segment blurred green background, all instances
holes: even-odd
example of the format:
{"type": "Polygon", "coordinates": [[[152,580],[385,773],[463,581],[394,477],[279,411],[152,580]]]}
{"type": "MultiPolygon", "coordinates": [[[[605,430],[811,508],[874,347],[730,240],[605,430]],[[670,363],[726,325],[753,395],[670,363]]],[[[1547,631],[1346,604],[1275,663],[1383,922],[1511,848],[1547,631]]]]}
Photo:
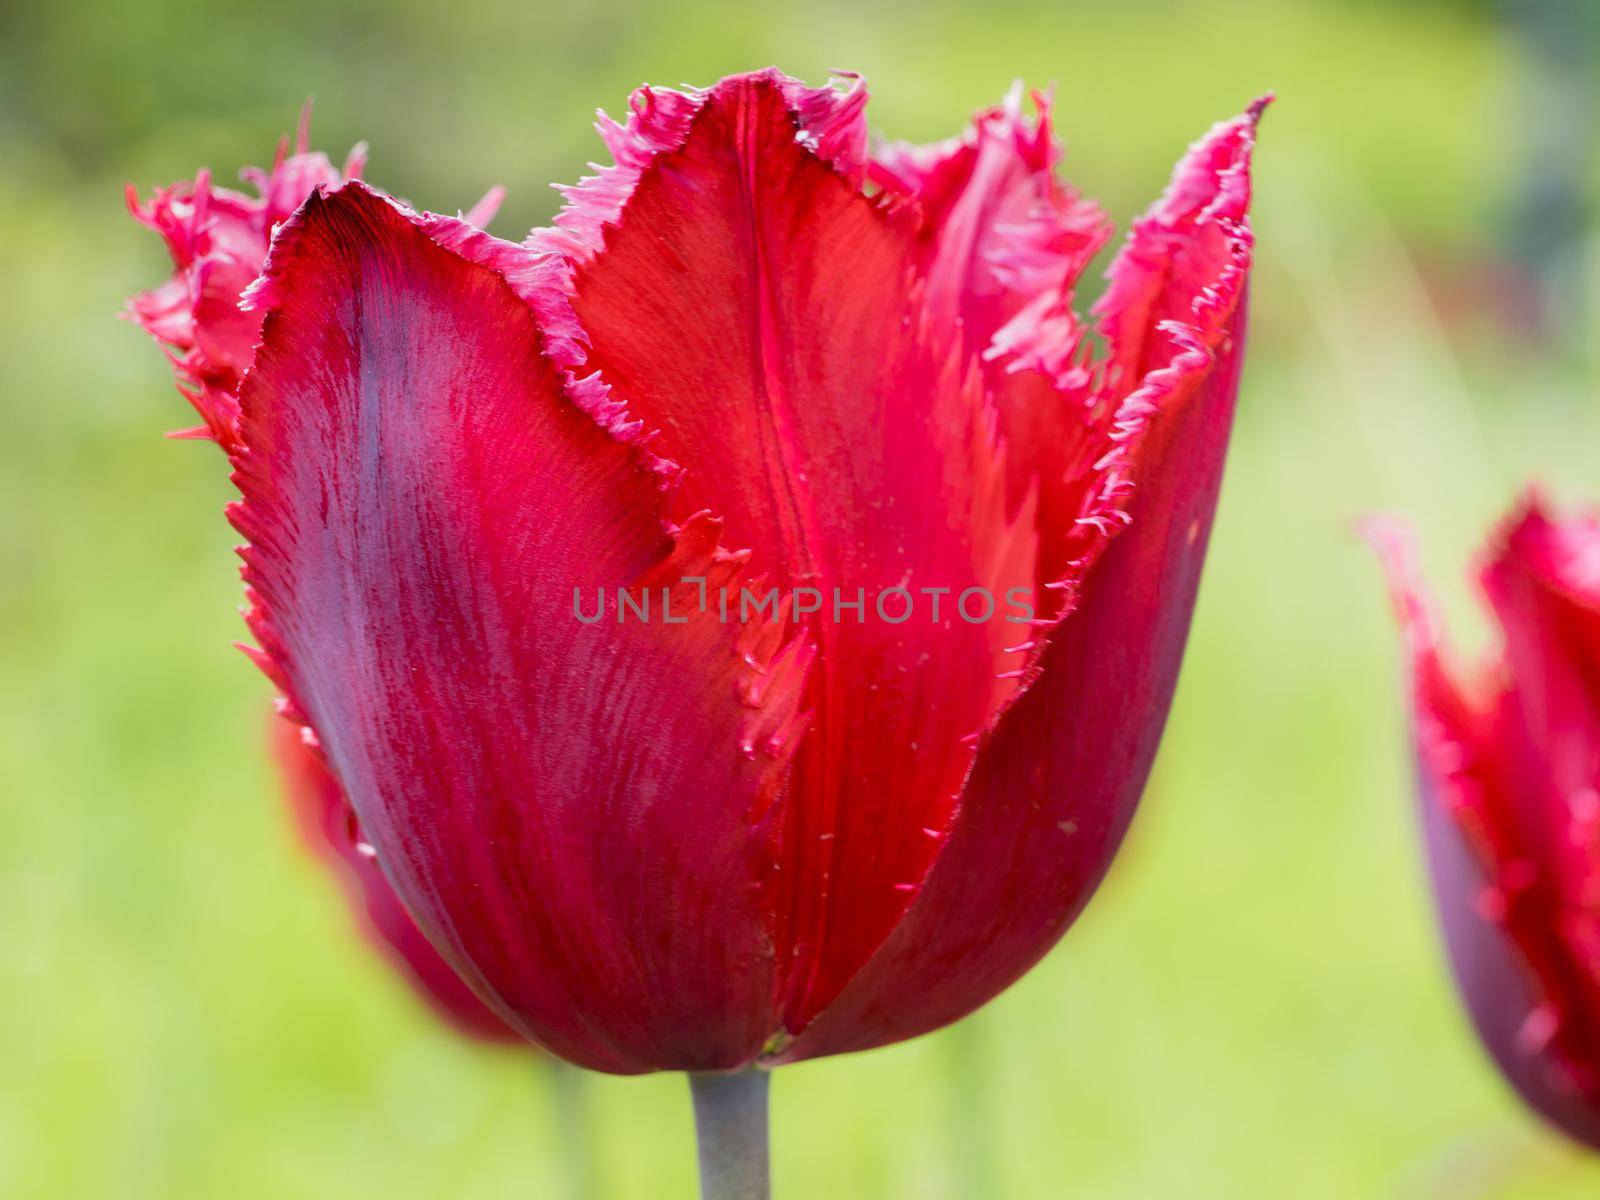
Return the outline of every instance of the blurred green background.
{"type": "MultiPolygon", "coordinates": [[[[701,0],[654,8],[500,0],[295,0],[245,7],[158,0],[34,5],[0,2],[0,1183],[0,1196],[33,1197],[562,1197],[573,1101],[534,1058],[459,1043],[358,940],[328,878],[299,852],[262,754],[268,686],[229,643],[242,635],[224,473],[213,449],[158,436],[191,420],[155,347],[114,316],[126,295],[166,274],[159,241],[125,217],[120,189],[266,160],[307,94],[317,96],[315,142],[334,153],[369,138],[373,180],[423,206],[454,212],[497,182],[512,193],[493,229],[518,237],[601,150],[588,122],[639,82],[698,82],[770,62],[819,82],[833,66],[867,73],[877,130],[923,140],[951,132],[1016,78],[1057,83],[1069,175],[1124,223],[1157,192],[1185,143],[1268,87],[1279,91],[1260,146],[1254,339],[1235,446],[1183,681],[1146,805],[1104,891],[1046,964],[961,1028],[884,1051],[785,1069],[775,1081],[776,1179],[782,1197],[1574,1197],[1600,1194],[1600,1167],[1538,1126],[1511,1101],[1464,1026],[1434,937],[1413,829],[1394,636],[1377,572],[1349,526],[1365,510],[1404,509],[1422,529],[1428,566],[1464,639],[1485,637],[1463,579],[1466,556],[1528,475],[1570,499],[1595,490],[1600,408],[1580,294],[1591,271],[1581,198],[1590,181],[1583,94],[1560,83],[1587,43],[1559,36],[1549,62],[1507,23],[1507,5],[1435,2],[891,4],[838,0],[779,8],[701,0]],[[1527,182],[1575,160],[1552,209],[1529,204],[1527,182]]],[[[681,1079],[584,1080],[599,1197],[691,1196],[693,1138],[681,1079]]]]}

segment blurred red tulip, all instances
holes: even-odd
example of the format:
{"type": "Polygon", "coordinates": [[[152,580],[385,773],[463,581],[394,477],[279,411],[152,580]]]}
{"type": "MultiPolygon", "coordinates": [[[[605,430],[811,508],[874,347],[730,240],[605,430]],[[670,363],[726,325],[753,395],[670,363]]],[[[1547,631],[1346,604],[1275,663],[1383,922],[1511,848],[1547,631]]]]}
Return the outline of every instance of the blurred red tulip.
{"type": "Polygon", "coordinates": [[[1466,1006],[1485,1045],[1505,1076],[1536,1110],[1575,1138],[1600,1149],[1600,793],[1600,523],[1590,516],[1553,520],[1531,495],[1496,536],[1483,558],[1478,580],[1503,634],[1499,652],[1475,671],[1463,671],[1448,655],[1415,572],[1408,540],[1390,526],[1376,525],[1373,538],[1387,562],[1410,662],[1415,744],[1426,849],[1447,948],[1466,1006]]]}
{"type": "Polygon", "coordinates": [[[463,1034],[486,1041],[526,1043],[480,1001],[428,941],[399,900],[377,864],[372,849],[359,832],[358,821],[320,755],[307,746],[294,725],[274,719],[274,747],[289,804],[307,847],[337,878],[365,934],[438,1015],[463,1034]]]}
{"type": "MultiPolygon", "coordinates": [[[[234,393],[195,400],[234,462],[256,655],[348,793],[387,877],[444,956],[511,1025],[564,1057],[601,1071],[732,1070],[881,1045],[937,1028],[982,1005],[1038,961],[1088,901],[1126,830],[1160,736],[1186,636],[1238,387],[1251,250],[1249,161],[1260,104],[1197,143],[1116,260],[1092,333],[1072,309],[1074,280],[1108,235],[1103,217],[1059,182],[1046,98],[1028,118],[1017,95],[945,144],[868,151],[862,87],[811,89],[770,70],[687,93],[642,88],[625,123],[600,122],[615,163],[570,190],[554,227],[507,244],[460,220],[418,213],[362,184],[323,180],[273,236],[269,265],[246,291],[246,317],[261,339],[234,393]]],[[[135,315],[207,380],[205,249],[177,254],[186,304],[137,301],[135,315]]],[[[194,216],[204,187],[157,195],[199,243],[227,232],[194,216]]]]}

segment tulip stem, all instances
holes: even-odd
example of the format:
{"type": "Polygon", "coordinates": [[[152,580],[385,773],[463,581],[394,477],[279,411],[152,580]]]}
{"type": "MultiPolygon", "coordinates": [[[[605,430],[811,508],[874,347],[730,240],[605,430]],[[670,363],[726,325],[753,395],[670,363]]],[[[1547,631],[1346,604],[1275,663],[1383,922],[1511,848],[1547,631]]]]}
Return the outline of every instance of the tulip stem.
{"type": "Polygon", "coordinates": [[[771,1200],[768,1137],[769,1073],[755,1070],[733,1074],[690,1073],[689,1079],[694,1106],[700,1165],[700,1192],[702,1200],[771,1200]]]}
{"type": "Polygon", "coordinates": [[[566,1196],[571,1200],[595,1200],[600,1194],[590,1125],[592,1118],[588,1101],[588,1083],[582,1069],[552,1057],[546,1065],[552,1088],[557,1130],[566,1169],[566,1196]]]}
{"type": "Polygon", "coordinates": [[[944,1048],[949,1056],[950,1078],[953,1085],[949,1090],[950,1120],[948,1150],[953,1161],[953,1176],[962,1183],[958,1194],[970,1197],[998,1195],[998,1159],[994,1145],[991,1107],[994,1096],[993,1080],[989,1068],[993,1056],[985,1035],[987,1031],[980,1013],[953,1026],[942,1034],[944,1048]]]}

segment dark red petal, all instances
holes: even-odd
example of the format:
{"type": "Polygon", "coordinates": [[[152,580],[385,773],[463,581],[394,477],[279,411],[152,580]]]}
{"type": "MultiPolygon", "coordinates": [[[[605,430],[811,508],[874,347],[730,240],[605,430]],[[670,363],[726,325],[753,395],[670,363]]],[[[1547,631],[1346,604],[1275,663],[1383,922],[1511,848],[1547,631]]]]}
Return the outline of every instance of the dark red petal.
{"type": "MultiPolygon", "coordinates": [[[[1440,922],[1462,997],[1484,1044],[1509,1081],[1535,1109],[1579,1139],[1600,1147],[1600,989],[1597,983],[1593,879],[1600,862],[1600,803],[1589,801],[1586,822],[1551,791],[1552,773],[1566,765],[1554,744],[1530,740],[1530,715],[1549,714],[1550,682],[1568,672],[1571,647],[1531,644],[1553,616],[1537,593],[1569,573],[1550,556],[1563,546],[1596,545],[1592,529],[1555,526],[1531,503],[1508,523],[1485,570],[1485,584],[1498,603],[1511,654],[1497,669],[1462,685],[1460,670],[1448,661],[1429,602],[1419,582],[1409,537],[1389,525],[1374,525],[1372,539],[1384,559],[1406,642],[1422,828],[1440,922]]],[[[1593,774],[1584,788],[1593,796],[1593,774]]]]}
{"type": "Polygon", "coordinates": [[[371,847],[360,835],[356,818],[317,750],[308,745],[300,727],[275,719],[274,750],[284,778],[286,797],[309,850],[332,870],[370,941],[441,1018],[466,1035],[483,1041],[527,1043],[483,1004],[425,938],[378,867],[371,847]]]}
{"type": "Polygon", "coordinates": [[[1533,495],[1507,525],[1482,572],[1481,583],[1498,616],[1504,637],[1504,671],[1509,680],[1497,729],[1497,790],[1481,813],[1490,835],[1482,862],[1506,894],[1503,924],[1538,976],[1552,1027],[1549,1054],[1561,1060],[1569,1082],[1600,1109],[1600,574],[1600,527],[1593,518],[1550,519],[1533,495]]]}
{"type": "Polygon", "coordinates": [[[849,600],[865,589],[864,619],[826,612],[810,620],[818,655],[806,704],[815,714],[798,753],[787,802],[773,820],[771,890],[785,1027],[797,1030],[855,972],[909,905],[938,847],[972,755],[972,738],[1015,684],[1001,675],[1000,644],[1026,638],[999,620],[970,625],[953,616],[957,597],[970,586],[987,586],[1000,605],[1010,583],[1031,583],[1032,544],[1007,521],[993,418],[950,324],[919,303],[912,213],[886,211],[808,147],[791,89],[779,75],[766,73],[727,80],[705,94],[674,148],[656,147],[598,255],[577,268],[573,305],[590,345],[585,364],[656,435],[650,447],[685,471],[675,511],[709,508],[726,516],[730,541],[752,548],[752,565],[779,588],[815,587],[830,607],[835,587],[849,600]],[[919,617],[898,624],[878,618],[874,598],[896,585],[947,589],[939,622],[924,596],[919,617]]]}
{"type": "Polygon", "coordinates": [[[742,631],[691,610],[693,587],[675,586],[671,603],[685,624],[619,622],[618,585],[662,587],[688,573],[736,584],[737,566],[716,550],[715,522],[691,520],[673,544],[661,526],[657,480],[634,448],[613,437],[564,395],[529,309],[500,274],[438,245],[439,218],[424,222],[358,185],[312,198],[279,235],[258,301],[270,307],[260,351],[244,390],[235,523],[251,544],[244,553],[266,663],[312,726],[400,898],[444,955],[510,1023],[566,1058],[605,1071],[735,1068],[755,1056],[771,1027],[772,953],[761,910],[751,813],[770,803],[781,761],[760,751],[773,728],[789,724],[799,683],[794,641],[771,662],[782,631],[742,631]],[[612,589],[605,618],[591,625],[575,618],[575,592],[589,611],[598,588],[612,589]],[[758,708],[743,653],[771,682],[758,708]]]}
{"type": "MultiPolygon", "coordinates": [[[[1179,165],[1175,186],[1154,212],[1159,217],[1204,163],[1212,170],[1213,203],[1183,226],[1183,235],[1148,216],[1113,271],[1128,293],[1134,271],[1146,282],[1145,314],[1186,313],[1150,333],[1146,376],[1123,395],[1094,491],[1084,499],[1088,534],[1071,602],[1059,624],[1044,634],[1034,676],[985,736],[950,834],[915,904],[881,949],[783,1057],[795,1059],[880,1045],[937,1028],[971,1011],[1015,981],[1051,947],[1087,903],[1119,846],[1146,780],[1175,687],[1219,486],[1242,363],[1251,239],[1247,221],[1249,138],[1237,137],[1233,156],[1213,156],[1213,143],[1241,128],[1235,121],[1216,130],[1179,165]],[[1214,269],[1204,276],[1194,264],[1203,257],[1214,269]]],[[[1130,315],[1118,310],[1119,337],[1134,338],[1130,315]]]]}
{"type": "Polygon", "coordinates": [[[1144,445],[1129,527],[1112,541],[1095,568],[1081,605],[1049,636],[1037,678],[1002,717],[980,750],[950,837],[912,910],[873,959],[795,1044],[792,1059],[865,1048],[933,1030],[970,1012],[1020,978],[1061,936],[1093,894],[1121,841],[1148,775],[1176,681],[1219,485],[1241,362],[1237,339],[1189,401],[1154,418],[1144,445]]]}
{"type": "Polygon", "coordinates": [[[1449,810],[1452,803],[1445,798],[1452,781],[1434,774],[1426,757],[1419,757],[1420,807],[1435,902],[1453,972],[1478,1035],[1508,1081],[1534,1110],[1576,1139],[1600,1150],[1600,1103],[1573,1087],[1572,1076],[1550,1055],[1558,1018],[1543,998],[1540,985],[1530,975],[1526,959],[1501,925],[1484,914],[1484,897],[1492,891],[1490,879],[1449,810]]]}
{"type": "Polygon", "coordinates": [[[1572,812],[1577,799],[1600,784],[1600,529],[1590,520],[1551,521],[1536,498],[1530,498],[1506,528],[1480,579],[1503,629],[1507,670],[1514,683],[1520,758],[1509,765],[1525,783],[1514,797],[1521,834],[1542,862],[1561,874],[1567,892],[1576,898],[1591,888],[1600,902],[1600,865],[1592,841],[1573,837],[1572,812]]]}

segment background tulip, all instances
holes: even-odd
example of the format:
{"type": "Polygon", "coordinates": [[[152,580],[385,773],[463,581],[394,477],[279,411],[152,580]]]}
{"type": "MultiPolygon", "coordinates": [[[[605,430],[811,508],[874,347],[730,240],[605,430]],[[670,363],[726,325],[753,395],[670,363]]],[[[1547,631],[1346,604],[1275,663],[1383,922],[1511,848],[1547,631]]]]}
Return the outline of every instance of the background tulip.
{"type": "MultiPolygon", "coordinates": [[[[293,725],[274,719],[274,753],[280,768],[289,805],[309,851],[330,868],[370,942],[432,1010],[460,1034],[484,1044],[528,1047],[528,1043],[485,1006],[431,945],[399,900],[380,869],[344,795],[319,754],[310,748],[293,725]]],[[[553,1085],[557,1122],[561,1138],[568,1196],[584,1200],[595,1195],[595,1171],[590,1144],[586,1099],[579,1072],[558,1060],[544,1058],[539,1066],[553,1085]]]]}
{"type": "Polygon", "coordinates": [[[270,261],[225,324],[233,345],[260,331],[254,357],[214,372],[204,300],[243,237],[211,219],[206,181],[134,210],[173,245],[179,296],[135,301],[134,316],[175,348],[209,432],[233,457],[256,656],[349,796],[387,877],[436,947],[499,1017],[556,1053],[597,1070],[694,1072],[710,1188],[730,1195],[765,1168],[738,1148],[764,1127],[764,1088],[724,1074],[883,1044],[940,1027],[980,1005],[1026,971],[1073,921],[1106,870],[1144,785],[1181,658],[1237,392],[1251,251],[1249,159],[1262,102],[1197,143],[1111,267],[1094,348],[1072,306],[1073,281],[1107,236],[1101,215],[1057,181],[1047,99],[1027,118],[1016,93],[952,142],[868,153],[861,83],[813,90],[770,70],[690,93],[642,88],[625,123],[600,124],[616,163],[571,190],[556,224],[512,245],[323,172],[279,229],[272,199],[227,202],[251,235],[272,230],[270,261]],[[774,590],[780,604],[746,619],[743,598],[774,590]]]}
{"type": "Polygon", "coordinates": [[[1507,1079],[1535,1110],[1574,1138],[1600,1149],[1600,794],[1600,523],[1588,515],[1553,519],[1532,494],[1494,535],[1477,576],[1502,635],[1499,651],[1474,669],[1464,670],[1449,655],[1417,578],[1406,537],[1392,526],[1376,525],[1373,536],[1388,566],[1407,645],[1422,823],[1438,914],[1460,991],[1483,1043],[1507,1079]]]}
{"type": "Polygon", "coordinates": [[[465,1035],[489,1043],[525,1044],[522,1038],[497,1017],[468,988],[431,945],[403,907],[380,870],[339,787],[319,755],[306,746],[292,725],[275,721],[274,751],[279,763],[290,808],[308,849],[329,867],[338,880],[365,933],[377,949],[409,981],[418,995],[443,1019],[465,1035]]]}

